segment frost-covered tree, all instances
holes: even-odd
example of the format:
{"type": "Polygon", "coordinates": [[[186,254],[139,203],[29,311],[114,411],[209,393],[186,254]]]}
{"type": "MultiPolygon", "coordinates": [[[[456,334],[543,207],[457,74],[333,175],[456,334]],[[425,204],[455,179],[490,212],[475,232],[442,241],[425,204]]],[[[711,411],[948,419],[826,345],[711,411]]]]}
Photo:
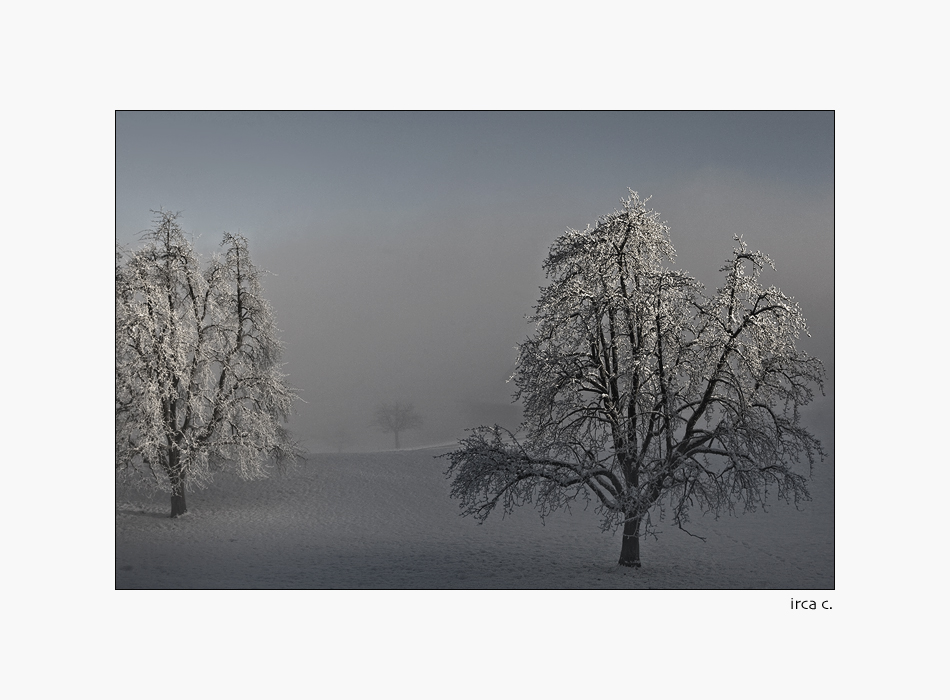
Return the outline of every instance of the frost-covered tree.
{"type": "Polygon", "coordinates": [[[400,433],[408,430],[421,428],[422,424],[422,418],[415,410],[412,404],[402,404],[398,402],[384,403],[377,407],[372,425],[384,432],[390,432],[394,434],[395,448],[399,450],[400,444],[399,437],[400,433]]]}
{"type": "Polygon", "coordinates": [[[544,267],[548,280],[531,319],[537,330],[520,346],[513,380],[526,418],[517,435],[498,426],[474,428],[450,457],[451,494],[461,501],[462,512],[483,521],[500,502],[505,512],[532,501],[543,516],[579,497],[595,500],[607,531],[623,527],[620,565],[640,567],[639,536],[652,533],[665,512],[684,531],[690,507],[716,513],[757,508],[771,491],[784,501],[809,499],[806,479],[816,458],[823,456],[819,441],[800,424],[799,409],[813,398],[812,385],[822,386],[824,371],[820,361],[796,349],[796,340],[808,331],[798,304],[773,286],[764,288],[759,276],[773,262],[760,252],[751,252],[741,238],[723,268],[725,283],[711,296],[687,273],[668,268],[675,255],[666,226],[633,190],[619,209],[583,231],[569,230],[553,243],[544,267]],[[804,455],[808,470],[796,468],[804,455]]]}
{"type": "Polygon", "coordinates": [[[171,494],[171,518],[186,513],[185,483],[204,487],[216,471],[228,469],[247,479],[263,477],[269,463],[297,459],[298,452],[283,425],[297,396],[286,384],[280,365],[281,348],[270,305],[262,296],[259,271],[250,260],[246,238],[224,233],[221,250],[203,267],[178,222],[178,215],[164,210],[155,213],[154,228],[145,234],[142,249],[123,255],[117,250],[116,273],[116,468],[118,480],[161,488],[171,494]]]}

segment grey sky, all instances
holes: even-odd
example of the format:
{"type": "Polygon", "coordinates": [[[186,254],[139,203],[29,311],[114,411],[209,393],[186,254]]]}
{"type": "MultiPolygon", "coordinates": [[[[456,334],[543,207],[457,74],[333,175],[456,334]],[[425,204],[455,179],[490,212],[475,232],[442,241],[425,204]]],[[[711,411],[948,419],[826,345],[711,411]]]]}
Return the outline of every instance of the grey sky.
{"type": "Polygon", "coordinates": [[[286,347],[286,373],[305,399],[291,425],[310,450],[328,449],[327,438],[346,427],[354,448],[387,448],[392,440],[368,427],[378,402],[413,401],[426,422],[423,430],[403,436],[405,446],[452,440],[480,422],[497,421],[515,428],[517,414],[509,406],[516,345],[530,331],[525,321],[544,282],[541,266],[550,243],[568,227],[581,228],[616,208],[629,187],[648,197],[670,226],[678,264],[712,289],[719,284],[718,268],[733,249],[732,233],[741,233],[751,247],[769,253],[778,268],[768,279],[800,301],[813,334],[802,346],[823,360],[829,372],[828,394],[807,416],[822,439],[833,441],[834,301],[834,118],[832,113],[574,112],[122,113],[116,119],[116,221],[118,242],[131,246],[150,224],[150,208],[181,210],[183,228],[199,237],[197,247],[205,253],[216,247],[224,230],[248,236],[254,261],[277,275],[264,280],[286,347]]]}

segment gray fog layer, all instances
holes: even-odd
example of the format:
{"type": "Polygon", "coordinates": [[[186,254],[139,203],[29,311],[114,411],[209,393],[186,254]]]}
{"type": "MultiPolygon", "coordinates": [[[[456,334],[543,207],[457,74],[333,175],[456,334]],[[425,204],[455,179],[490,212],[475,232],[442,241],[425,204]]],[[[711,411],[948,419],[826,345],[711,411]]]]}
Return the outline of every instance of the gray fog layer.
{"type": "Polygon", "coordinates": [[[516,345],[530,332],[523,317],[531,312],[543,280],[541,266],[550,243],[567,228],[580,228],[615,209],[629,187],[647,197],[668,223],[680,266],[712,289],[720,283],[718,269],[732,249],[734,232],[773,258],[778,270],[766,278],[799,301],[813,333],[801,346],[826,362],[828,385],[805,418],[832,452],[834,431],[834,118],[832,113],[559,113],[555,112],[421,113],[169,113],[119,112],[116,122],[116,236],[121,245],[134,246],[158,207],[182,212],[181,222],[205,255],[215,249],[224,230],[247,236],[254,262],[276,274],[264,280],[286,347],[285,370],[304,400],[290,426],[310,451],[392,449],[393,438],[371,426],[376,408],[382,403],[412,402],[424,424],[399,438],[404,447],[448,442],[461,436],[466,427],[495,422],[515,428],[521,414],[510,402],[516,345]]]}

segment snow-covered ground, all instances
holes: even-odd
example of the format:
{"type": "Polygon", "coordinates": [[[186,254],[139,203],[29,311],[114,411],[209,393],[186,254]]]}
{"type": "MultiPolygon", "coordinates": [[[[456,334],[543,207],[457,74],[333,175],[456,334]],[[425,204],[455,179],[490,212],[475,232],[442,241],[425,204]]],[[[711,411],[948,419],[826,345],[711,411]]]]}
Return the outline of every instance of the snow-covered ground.
{"type": "Polygon", "coordinates": [[[705,543],[665,523],[658,538],[641,541],[642,570],[619,567],[620,534],[601,533],[592,502],[586,510],[582,502],[541,522],[535,510],[527,506],[504,518],[498,510],[483,525],[459,516],[458,503],[450,498],[444,460],[434,458],[452,448],[447,446],[414,450],[310,455],[308,462],[262,481],[246,482],[229,476],[218,477],[209,489],[187,493],[189,514],[177,520],[168,519],[168,496],[116,488],[116,588],[172,588],[435,589],[454,588],[603,589],[626,588],[693,589],[834,589],[834,464],[817,464],[811,486],[813,500],[798,510],[779,501],[768,510],[717,519],[695,515],[691,532],[706,537],[705,543]]]}

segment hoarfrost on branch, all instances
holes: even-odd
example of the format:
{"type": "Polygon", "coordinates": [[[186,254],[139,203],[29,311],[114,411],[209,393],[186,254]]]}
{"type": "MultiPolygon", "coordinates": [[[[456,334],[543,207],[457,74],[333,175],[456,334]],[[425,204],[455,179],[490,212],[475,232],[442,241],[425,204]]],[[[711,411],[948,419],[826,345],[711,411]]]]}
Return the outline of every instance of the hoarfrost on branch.
{"type": "Polygon", "coordinates": [[[476,428],[449,454],[452,495],[460,500],[463,512],[483,521],[499,504],[504,511],[533,502],[543,517],[577,498],[596,500],[605,530],[624,527],[620,564],[639,567],[639,535],[655,532],[654,516],[668,511],[676,525],[685,529],[691,507],[717,513],[762,505],[771,490],[788,502],[809,498],[806,476],[794,467],[804,455],[809,467],[824,454],[817,439],[800,424],[799,408],[813,400],[812,385],[822,386],[824,371],[820,361],[795,348],[797,339],[808,330],[798,304],[773,286],[764,287],[759,278],[772,261],[736,236],[736,247],[722,269],[724,284],[710,296],[690,274],[669,268],[675,254],[666,225],[632,189],[619,210],[581,231],[569,230],[555,241],[543,266],[548,279],[531,318],[536,331],[520,346],[513,380],[526,417],[517,435],[498,426],[476,428]]]}
{"type": "Polygon", "coordinates": [[[155,213],[154,228],[146,233],[142,249],[126,254],[116,248],[116,470],[118,479],[158,487],[172,494],[172,518],[185,512],[185,481],[200,486],[207,484],[216,470],[229,469],[246,479],[264,477],[268,463],[297,459],[297,449],[283,425],[297,396],[286,384],[280,361],[281,349],[270,306],[263,296],[258,268],[251,262],[245,237],[224,233],[221,254],[215,255],[204,269],[177,222],[178,215],[164,210],[155,213]]]}

